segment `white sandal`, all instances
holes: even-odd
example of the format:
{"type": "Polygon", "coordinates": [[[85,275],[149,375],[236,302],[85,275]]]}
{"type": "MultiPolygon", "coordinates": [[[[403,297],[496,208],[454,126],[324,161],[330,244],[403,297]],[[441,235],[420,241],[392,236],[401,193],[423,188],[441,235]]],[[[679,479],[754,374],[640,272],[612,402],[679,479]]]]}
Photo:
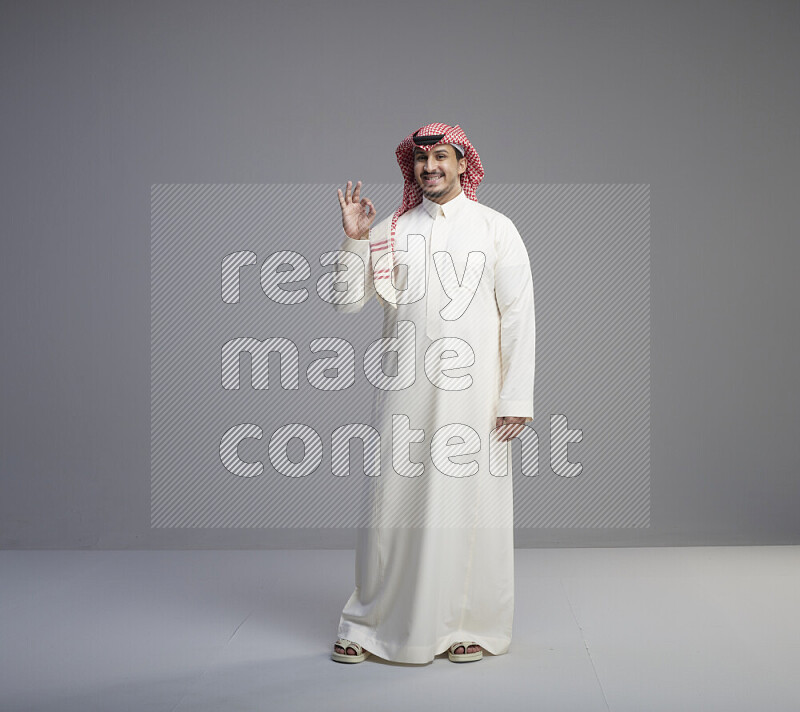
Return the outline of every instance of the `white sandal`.
{"type": "Polygon", "coordinates": [[[347,663],[359,663],[366,659],[371,654],[367,651],[364,651],[361,645],[347,639],[339,638],[335,645],[341,646],[345,651],[345,653],[339,653],[334,650],[332,654],[332,659],[335,661],[347,663]],[[357,653],[354,655],[350,655],[346,652],[348,647],[354,649],[357,653]]]}
{"type": "Polygon", "coordinates": [[[473,641],[461,641],[452,644],[449,649],[448,656],[451,662],[465,662],[474,661],[482,659],[483,650],[481,649],[472,653],[467,652],[468,648],[471,646],[479,645],[473,641]],[[465,652],[460,654],[455,653],[455,649],[463,646],[465,652]]]}

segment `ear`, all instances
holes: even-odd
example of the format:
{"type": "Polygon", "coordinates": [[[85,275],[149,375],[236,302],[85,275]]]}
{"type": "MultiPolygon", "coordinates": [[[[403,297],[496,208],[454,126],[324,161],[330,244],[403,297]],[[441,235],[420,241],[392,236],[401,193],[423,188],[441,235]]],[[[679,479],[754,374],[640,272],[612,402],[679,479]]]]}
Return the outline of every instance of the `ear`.
{"type": "Polygon", "coordinates": [[[458,162],[458,175],[459,175],[463,174],[466,170],[467,166],[467,162],[465,157],[462,157],[458,162]]]}

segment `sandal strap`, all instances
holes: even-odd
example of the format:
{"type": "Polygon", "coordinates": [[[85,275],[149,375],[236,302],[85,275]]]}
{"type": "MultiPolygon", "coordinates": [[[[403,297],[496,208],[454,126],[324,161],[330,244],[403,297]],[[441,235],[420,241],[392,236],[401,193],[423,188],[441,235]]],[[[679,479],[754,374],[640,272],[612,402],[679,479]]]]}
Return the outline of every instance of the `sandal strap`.
{"type": "Polygon", "coordinates": [[[359,644],[344,638],[339,638],[335,644],[345,649],[345,654],[348,647],[352,648],[356,651],[356,655],[362,654],[363,649],[359,644]]]}

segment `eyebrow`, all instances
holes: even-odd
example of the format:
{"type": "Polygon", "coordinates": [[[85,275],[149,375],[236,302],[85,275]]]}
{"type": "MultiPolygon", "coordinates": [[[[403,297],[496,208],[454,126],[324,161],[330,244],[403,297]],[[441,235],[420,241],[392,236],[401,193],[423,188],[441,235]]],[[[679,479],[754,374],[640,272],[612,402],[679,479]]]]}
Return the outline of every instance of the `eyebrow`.
{"type": "MultiPolygon", "coordinates": [[[[437,154],[439,153],[443,153],[447,154],[447,152],[445,148],[441,148],[439,149],[432,149],[433,152],[437,154]]],[[[415,155],[415,159],[417,157],[426,155],[427,152],[421,151],[416,151],[414,155],[415,155]]]]}

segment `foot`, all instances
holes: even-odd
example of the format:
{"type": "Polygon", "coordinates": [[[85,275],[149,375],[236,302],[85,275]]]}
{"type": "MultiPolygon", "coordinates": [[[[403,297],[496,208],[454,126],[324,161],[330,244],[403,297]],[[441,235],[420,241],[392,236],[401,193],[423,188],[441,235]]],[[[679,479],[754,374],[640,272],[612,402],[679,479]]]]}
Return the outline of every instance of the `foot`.
{"type": "MultiPolygon", "coordinates": [[[[335,652],[342,654],[353,655],[357,654],[355,648],[348,646],[346,650],[340,645],[335,644],[335,652]]],[[[361,647],[363,652],[370,652],[365,648],[361,647]]]]}
{"type": "MultiPolygon", "coordinates": [[[[481,650],[481,646],[476,644],[474,645],[469,645],[467,649],[466,653],[472,653],[481,650]]],[[[458,655],[465,654],[464,645],[456,647],[454,653],[458,655]]]]}

